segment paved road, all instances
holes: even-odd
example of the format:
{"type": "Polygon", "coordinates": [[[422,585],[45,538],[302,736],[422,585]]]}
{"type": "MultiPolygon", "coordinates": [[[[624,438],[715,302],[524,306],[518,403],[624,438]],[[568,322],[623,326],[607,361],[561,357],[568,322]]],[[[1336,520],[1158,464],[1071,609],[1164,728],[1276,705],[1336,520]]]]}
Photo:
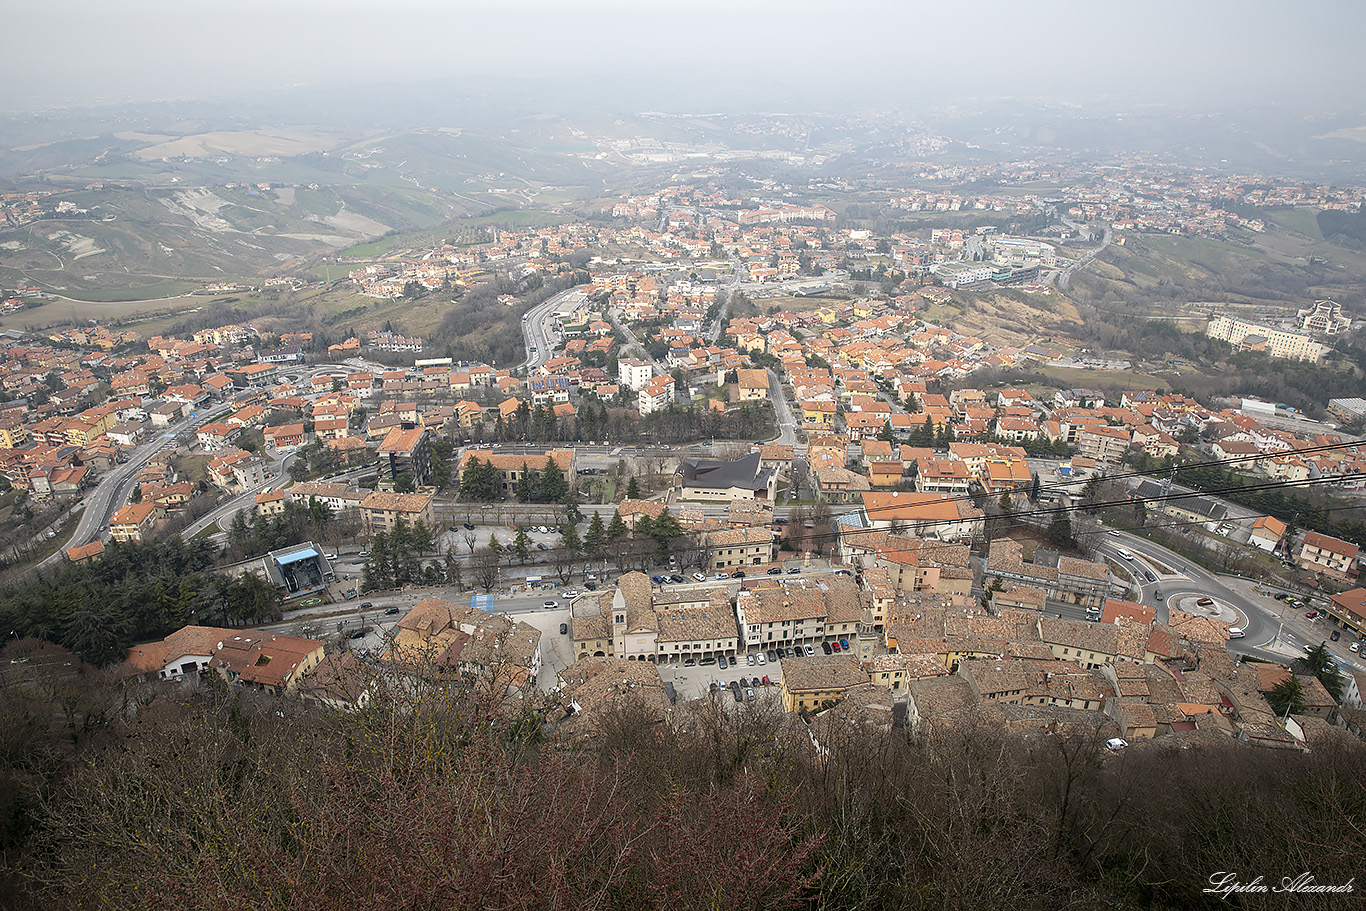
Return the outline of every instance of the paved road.
{"type": "Polygon", "coordinates": [[[94,490],[82,499],[83,512],[71,536],[59,550],[36,565],[39,570],[52,567],[65,559],[64,549],[90,543],[107,528],[109,519],[116,510],[126,504],[136,480],[136,474],[157,453],[169,446],[174,447],[180,434],[193,431],[221,414],[221,408],[199,412],[169,426],[135,449],[129,459],[106,474],[94,490]]]}
{"type": "Polygon", "coordinates": [[[522,319],[522,328],[527,356],[520,366],[528,376],[539,369],[541,365],[551,358],[555,341],[551,319],[551,315],[570,294],[583,293],[583,287],[576,287],[556,294],[527,312],[522,319]]]}
{"type": "MultiPolygon", "coordinates": [[[[1113,235],[1111,227],[1107,225],[1104,229],[1104,233],[1101,245],[1089,251],[1081,258],[1064,269],[1059,276],[1058,285],[1064,292],[1068,288],[1072,274],[1078,269],[1088,265],[1111,244],[1113,235]]],[[[1080,230],[1083,226],[1077,224],[1064,216],[1062,220],[1070,227],[1080,230]]]]}
{"type": "MultiPolygon", "coordinates": [[[[242,508],[255,505],[255,496],[260,492],[272,489],[275,485],[284,486],[282,482],[288,478],[289,465],[298,458],[297,452],[276,453],[272,460],[272,469],[265,481],[239,494],[202,516],[183,530],[182,536],[188,539],[203,529],[214,523],[219,523],[220,529],[226,531],[226,523],[220,520],[231,520],[232,515],[242,508]]],[[[347,474],[361,475],[365,470],[355,470],[347,474]]]]}
{"type": "MultiPolygon", "coordinates": [[[[1152,570],[1157,579],[1150,582],[1143,578],[1141,589],[1142,601],[1158,606],[1158,619],[1165,622],[1169,614],[1167,604],[1172,598],[1192,594],[1211,597],[1220,604],[1231,607],[1246,617],[1245,638],[1229,641],[1228,649],[1232,654],[1250,656],[1281,663],[1302,655],[1305,646],[1330,640],[1326,628],[1306,619],[1302,613],[1248,587],[1215,575],[1187,559],[1143,538],[1121,533],[1098,547],[1119,563],[1127,563],[1117,552],[1123,547],[1140,559],[1129,564],[1152,570]],[[1159,589],[1164,597],[1160,603],[1155,597],[1159,589]]],[[[1345,663],[1366,673],[1366,664],[1348,649],[1352,636],[1348,634],[1338,642],[1327,642],[1330,651],[1345,663]]]]}
{"type": "Polygon", "coordinates": [[[775,414],[779,428],[779,436],[775,442],[784,445],[791,445],[795,446],[797,421],[791,409],[781,384],[775,372],[771,368],[766,370],[769,382],[770,397],[775,409],[775,414]]]}
{"type": "Polygon", "coordinates": [[[668,375],[669,371],[663,364],[650,356],[641,342],[631,329],[621,322],[616,311],[608,310],[608,318],[615,329],[623,334],[627,341],[627,348],[633,347],[638,349],[640,356],[649,361],[654,368],[657,375],[668,375]]]}

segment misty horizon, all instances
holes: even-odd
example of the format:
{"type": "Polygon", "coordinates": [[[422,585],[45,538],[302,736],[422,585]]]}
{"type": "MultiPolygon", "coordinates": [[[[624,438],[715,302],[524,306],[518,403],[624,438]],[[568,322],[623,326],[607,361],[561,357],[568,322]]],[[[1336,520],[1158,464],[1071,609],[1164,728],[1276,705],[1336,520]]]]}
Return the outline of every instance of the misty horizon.
{"type": "Polygon", "coordinates": [[[990,1],[966,11],[867,2],[836,10],[811,2],[656,5],[645,11],[621,0],[595,0],[572,7],[536,0],[447,4],[416,0],[381,7],[296,0],[193,9],[156,0],[109,6],[79,0],[59,6],[30,6],[10,13],[18,41],[4,109],[12,113],[107,104],[195,100],[252,103],[323,91],[461,91],[522,97],[528,109],[555,111],[653,110],[670,111],[921,109],[1012,99],[1059,104],[1210,109],[1256,103],[1360,112],[1355,43],[1366,22],[1366,9],[1336,0],[1313,4],[1295,16],[1271,3],[1145,4],[1139,10],[1113,10],[1071,0],[1036,8],[990,1]]]}

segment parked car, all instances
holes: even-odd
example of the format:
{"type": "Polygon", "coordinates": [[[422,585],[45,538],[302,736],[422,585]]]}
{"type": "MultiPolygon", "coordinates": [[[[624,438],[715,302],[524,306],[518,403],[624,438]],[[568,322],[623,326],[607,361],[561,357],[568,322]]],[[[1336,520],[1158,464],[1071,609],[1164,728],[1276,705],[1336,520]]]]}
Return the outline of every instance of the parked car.
{"type": "Polygon", "coordinates": [[[568,633],[568,623],[561,623],[559,626],[559,634],[564,635],[568,633]]]}
{"type": "Polygon", "coordinates": [[[591,580],[584,583],[585,589],[588,591],[593,591],[597,589],[597,584],[591,580]]]}
{"type": "Polygon", "coordinates": [[[1120,751],[1128,746],[1127,741],[1121,738],[1110,738],[1106,744],[1106,748],[1112,751],[1120,751]]]}
{"type": "Polygon", "coordinates": [[[759,652],[756,656],[756,660],[758,665],[762,665],[766,664],[766,660],[765,656],[763,652],[759,652]]]}
{"type": "Polygon", "coordinates": [[[789,567],[786,571],[787,574],[796,574],[802,571],[801,570],[800,567],[789,567]]]}
{"type": "Polygon", "coordinates": [[[783,652],[784,656],[788,658],[796,657],[796,653],[792,647],[784,647],[783,652]]]}
{"type": "Polygon", "coordinates": [[[814,656],[814,647],[808,643],[804,648],[805,655],[808,657],[814,656]]]}
{"type": "Polygon", "coordinates": [[[823,654],[828,655],[832,654],[833,650],[831,643],[827,642],[823,642],[822,645],[823,654]]]}
{"type": "Polygon", "coordinates": [[[358,630],[351,633],[349,637],[352,640],[358,640],[363,638],[366,634],[364,630],[358,630]]]}
{"type": "Polygon", "coordinates": [[[756,665],[756,659],[754,654],[750,654],[746,656],[746,663],[748,666],[752,666],[756,665]]]}
{"type": "Polygon", "coordinates": [[[370,609],[374,606],[372,602],[367,601],[359,604],[358,609],[362,611],[370,609]]]}
{"type": "Polygon", "coordinates": [[[579,593],[576,589],[569,589],[563,592],[563,597],[568,598],[573,598],[578,597],[579,593]]]}
{"type": "Polygon", "coordinates": [[[1319,615],[1318,611],[1314,610],[1310,610],[1305,614],[1306,618],[1312,620],[1316,619],[1319,615]]]}
{"type": "Polygon", "coordinates": [[[682,583],[686,580],[682,575],[674,574],[669,577],[671,582],[676,583],[682,583]]]}
{"type": "Polygon", "coordinates": [[[739,703],[743,702],[743,692],[738,686],[734,686],[732,689],[733,696],[736,702],[739,703]]]}
{"type": "Polygon", "coordinates": [[[683,667],[695,667],[697,664],[696,660],[691,658],[687,658],[683,663],[683,667]]]}
{"type": "Polygon", "coordinates": [[[1349,651],[1355,653],[1359,653],[1360,645],[1360,641],[1353,641],[1349,646],[1349,651]]]}
{"type": "Polygon", "coordinates": [[[711,666],[717,664],[717,658],[703,658],[699,663],[700,666],[711,666]]]}
{"type": "Polygon", "coordinates": [[[390,607],[384,611],[384,614],[389,616],[398,615],[400,612],[400,608],[396,607],[390,607]]]}
{"type": "Polygon", "coordinates": [[[698,582],[705,582],[706,578],[701,572],[695,572],[691,575],[693,579],[698,582]]]}
{"type": "Polygon", "coordinates": [[[1335,630],[1331,632],[1330,637],[1331,641],[1339,641],[1340,637],[1340,631],[1335,630]]]}
{"type": "Polygon", "coordinates": [[[543,602],[543,608],[548,609],[554,609],[558,607],[558,603],[553,600],[547,600],[543,602]]]}
{"type": "Polygon", "coordinates": [[[752,688],[746,688],[745,693],[745,698],[750,701],[754,700],[755,696],[754,689],[752,688]]]}
{"type": "Polygon", "coordinates": [[[840,644],[837,641],[829,643],[829,647],[828,652],[838,653],[840,650],[840,644]]]}
{"type": "Polygon", "coordinates": [[[767,653],[768,660],[775,663],[779,660],[780,654],[777,650],[769,650],[767,653]]]}
{"type": "Polygon", "coordinates": [[[462,526],[465,530],[474,531],[476,526],[472,523],[467,521],[462,526]]]}
{"type": "Polygon", "coordinates": [[[784,571],[779,567],[772,567],[766,571],[766,574],[771,575],[780,575],[784,571]]]}
{"type": "Polygon", "coordinates": [[[839,642],[842,648],[847,651],[850,650],[850,647],[847,639],[841,638],[839,642]]]}
{"type": "Polygon", "coordinates": [[[739,579],[745,578],[745,574],[743,570],[738,570],[732,573],[732,578],[739,579]]]}
{"type": "Polygon", "coordinates": [[[724,656],[720,656],[717,660],[718,665],[720,669],[724,669],[728,668],[729,664],[728,659],[724,656]]]}

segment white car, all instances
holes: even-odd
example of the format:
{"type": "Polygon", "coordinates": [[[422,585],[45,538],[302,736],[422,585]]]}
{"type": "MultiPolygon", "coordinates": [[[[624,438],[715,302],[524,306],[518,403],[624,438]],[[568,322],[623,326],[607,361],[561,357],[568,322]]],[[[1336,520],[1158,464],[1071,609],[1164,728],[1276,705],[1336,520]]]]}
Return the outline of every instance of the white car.
{"type": "Polygon", "coordinates": [[[547,600],[543,602],[543,608],[548,609],[554,609],[558,607],[558,602],[551,600],[547,600]]]}
{"type": "Polygon", "coordinates": [[[1127,741],[1121,738],[1110,738],[1106,744],[1106,748],[1112,751],[1120,751],[1128,746],[1127,741]]]}
{"type": "Polygon", "coordinates": [[[1360,642],[1352,642],[1349,647],[1349,650],[1354,653],[1359,653],[1360,647],[1360,642]]]}

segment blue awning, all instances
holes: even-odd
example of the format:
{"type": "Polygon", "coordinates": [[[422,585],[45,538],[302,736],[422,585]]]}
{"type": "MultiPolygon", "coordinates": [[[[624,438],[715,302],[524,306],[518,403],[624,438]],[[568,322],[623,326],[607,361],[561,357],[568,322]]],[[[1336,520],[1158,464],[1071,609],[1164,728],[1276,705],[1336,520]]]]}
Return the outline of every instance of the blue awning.
{"type": "Polygon", "coordinates": [[[281,565],[312,558],[318,558],[319,552],[313,548],[306,548],[301,550],[285,555],[276,558],[276,562],[281,565]]]}

